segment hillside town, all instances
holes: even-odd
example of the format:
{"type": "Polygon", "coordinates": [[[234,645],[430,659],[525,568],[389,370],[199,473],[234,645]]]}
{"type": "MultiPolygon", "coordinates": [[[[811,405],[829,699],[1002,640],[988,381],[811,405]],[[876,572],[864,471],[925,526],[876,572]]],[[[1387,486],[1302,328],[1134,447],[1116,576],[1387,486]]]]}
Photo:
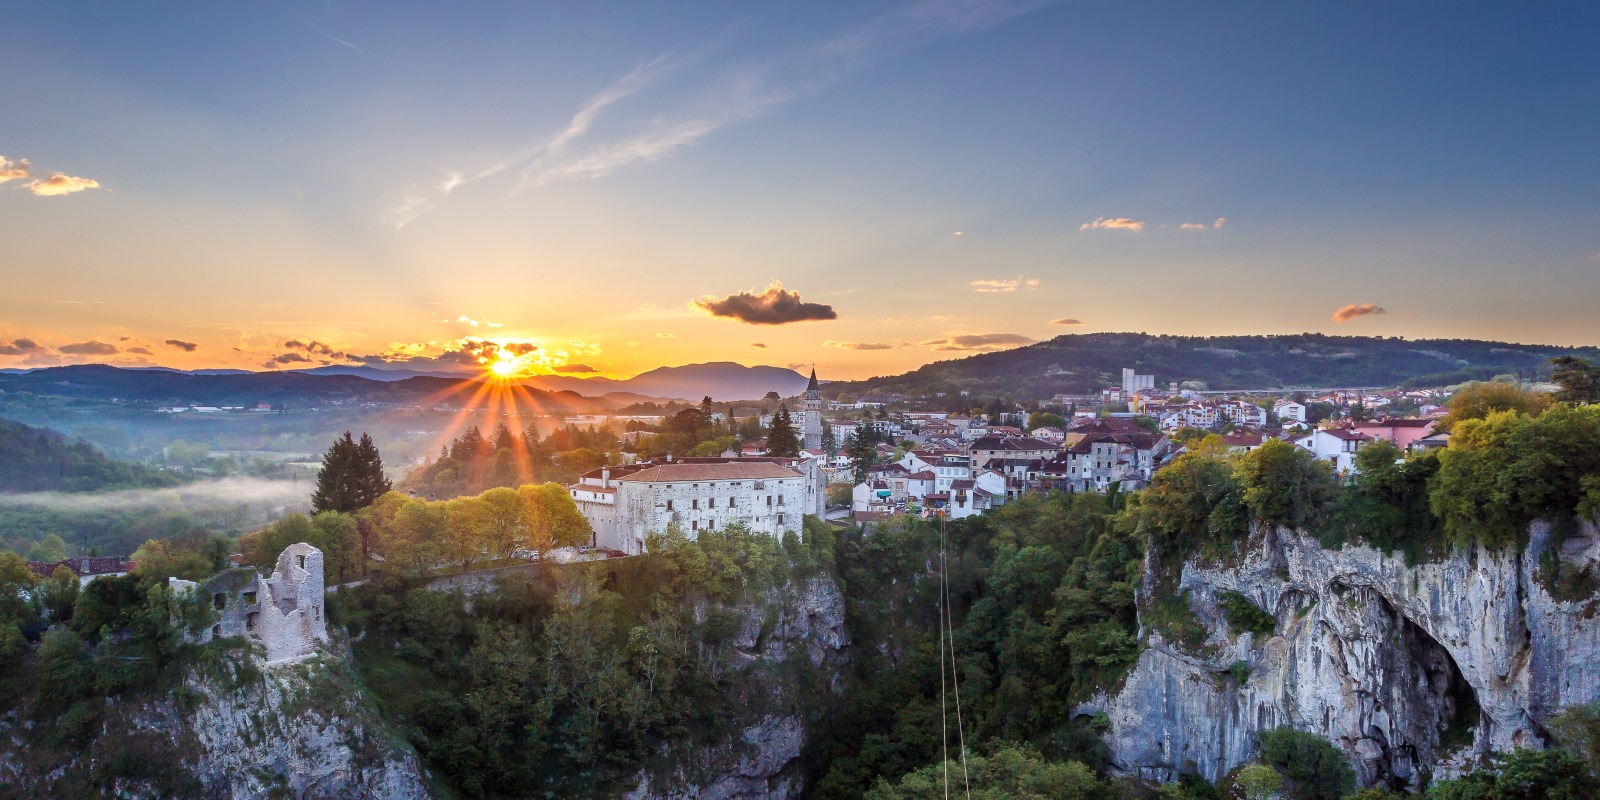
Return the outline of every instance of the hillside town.
{"type": "Polygon", "coordinates": [[[637,417],[622,436],[621,464],[594,467],[569,486],[569,492],[594,530],[593,546],[629,553],[643,552],[648,534],[674,524],[689,532],[737,524],[775,534],[798,529],[800,512],[863,522],[904,515],[957,519],[983,514],[1029,493],[1134,491],[1145,487],[1157,470],[1191,449],[1205,445],[1243,454],[1275,439],[1306,450],[1346,479],[1356,472],[1355,454],[1368,443],[1384,439],[1404,451],[1445,446],[1449,434],[1434,431],[1449,390],[1334,388],[1311,391],[1217,392],[1174,383],[1158,388],[1154,376],[1124,367],[1119,384],[1088,395],[1056,395],[1044,403],[972,399],[976,406],[966,412],[933,409],[952,405],[943,392],[933,396],[880,395],[824,401],[814,370],[791,415],[785,402],[775,410],[748,409],[741,429],[739,407],[701,409],[704,419],[741,433],[720,454],[652,452],[649,442],[668,426],[664,417],[642,425],[637,417]],[[779,437],[793,438],[794,447],[783,447],[779,437]]]}

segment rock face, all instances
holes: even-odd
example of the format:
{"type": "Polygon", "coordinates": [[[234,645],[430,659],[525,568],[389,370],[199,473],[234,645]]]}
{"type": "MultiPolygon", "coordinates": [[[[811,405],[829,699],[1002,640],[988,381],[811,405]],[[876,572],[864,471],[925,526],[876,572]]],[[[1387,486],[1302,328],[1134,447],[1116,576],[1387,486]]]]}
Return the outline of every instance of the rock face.
{"type": "Polygon", "coordinates": [[[422,800],[429,796],[415,753],[393,744],[376,715],[366,708],[350,680],[349,665],[337,658],[321,652],[305,662],[264,667],[261,680],[230,689],[208,680],[193,684],[201,702],[183,722],[201,746],[192,770],[211,796],[233,798],[293,797],[302,800],[329,798],[360,798],[374,800],[422,800]]]}
{"type": "MultiPolygon", "coordinates": [[[[755,694],[744,699],[753,712],[745,725],[714,745],[662,754],[671,769],[663,774],[641,773],[638,786],[624,796],[630,800],[785,800],[799,796],[803,786],[798,766],[807,735],[807,713],[818,710],[804,700],[804,690],[784,678],[784,663],[792,657],[802,656],[824,685],[823,691],[837,691],[843,672],[845,635],[843,599],[836,584],[828,578],[814,578],[769,593],[764,602],[737,607],[737,630],[725,668],[748,671],[755,694]]],[[[712,610],[702,607],[696,611],[702,618],[712,610]]]]}
{"type": "MultiPolygon", "coordinates": [[[[1471,767],[1489,752],[1543,744],[1541,722],[1571,704],[1600,700],[1600,625],[1593,619],[1597,601],[1565,602],[1552,597],[1535,579],[1540,559],[1553,542],[1547,526],[1537,525],[1523,551],[1462,550],[1442,560],[1408,567],[1401,556],[1357,545],[1329,551],[1307,536],[1286,530],[1260,530],[1238,562],[1223,567],[1185,563],[1179,584],[1210,635],[1202,654],[1183,653],[1155,634],[1119,693],[1081,710],[1108,712],[1113,765],[1123,772],[1163,781],[1189,771],[1214,781],[1253,757],[1260,732],[1284,725],[1321,734],[1347,751],[1364,784],[1422,785],[1430,777],[1448,777],[1471,767]],[[1230,591],[1239,594],[1277,619],[1270,637],[1231,631],[1218,604],[1230,591]]],[[[1600,548],[1595,529],[1586,527],[1557,548],[1568,563],[1593,563],[1600,548]]]]}

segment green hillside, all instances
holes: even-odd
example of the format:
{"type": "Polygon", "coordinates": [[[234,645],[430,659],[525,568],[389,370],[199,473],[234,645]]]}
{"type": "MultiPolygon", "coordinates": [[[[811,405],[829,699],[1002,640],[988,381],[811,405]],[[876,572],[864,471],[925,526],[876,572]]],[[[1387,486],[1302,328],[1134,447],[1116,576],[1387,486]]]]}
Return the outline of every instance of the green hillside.
{"type": "Polygon", "coordinates": [[[32,427],[15,421],[0,419],[0,492],[61,491],[73,492],[164,487],[182,482],[177,476],[144,466],[110,459],[82,440],[74,441],[55,431],[32,427]]]}
{"type": "Polygon", "coordinates": [[[1439,386],[1513,373],[1529,378],[1548,375],[1551,356],[1572,355],[1592,360],[1600,357],[1600,347],[1576,348],[1469,340],[1410,340],[1394,337],[1347,337],[1318,334],[1200,337],[1123,333],[1069,334],[1025,347],[933,363],[902,375],[828,384],[827,394],[910,393],[965,391],[1040,399],[1058,393],[1085,393],[1120,384],[1120,369],[1131,366],[1143,374],[1154,374],[1158,387],[1174,382],[1197,381],[1214,390],[1335,387],[1439,386]]]}

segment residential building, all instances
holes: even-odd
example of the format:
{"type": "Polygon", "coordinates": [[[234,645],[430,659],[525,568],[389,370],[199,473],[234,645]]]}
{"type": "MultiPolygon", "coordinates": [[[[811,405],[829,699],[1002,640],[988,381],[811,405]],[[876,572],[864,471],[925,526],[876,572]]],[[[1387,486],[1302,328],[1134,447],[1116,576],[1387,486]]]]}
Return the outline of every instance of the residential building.
{"type": "Polygon", "coordinates": [[[1048,459],[1061,450],[1058,445],[1030,437],[987,435],[973,440],[969,450],[972,468],[984,468],[991,460],[1001,458],[1048,459]]]}
{"type": "Polygon", "coordinates": [[[1349,474],[1355,472],[1354,455],[1359,449],[1372,440],[1370,435],[1345,428],[1319,429],[1308,435],[1295,440],[1294,444],[1312,452],[1318,460],[1326,461],[1332,464],[1339,474],[1349,474]]]}

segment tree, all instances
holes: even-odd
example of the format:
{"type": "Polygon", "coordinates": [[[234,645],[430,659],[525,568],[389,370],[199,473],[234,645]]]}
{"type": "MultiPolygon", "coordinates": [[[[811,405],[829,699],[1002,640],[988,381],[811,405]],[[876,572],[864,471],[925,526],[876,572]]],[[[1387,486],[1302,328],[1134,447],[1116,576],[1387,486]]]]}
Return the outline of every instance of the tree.
{"type": "Polygon", "coordinates": [[[1246,454],[1238,461],[1235,469],[1242,491],[1242,500],[1256,518],[1266,524],[1286,526],[1303,531],[1320,517],[1323,508],[1333,493],[1334,485],[1329,465],[1316,459],[1308,450],[1272,438],[1258,448],[1246,454]]]}
{"type": "Polygon", "coordinates": [[[1561,387],[1556,394],[1556,399],[1561,402],[1576,404],[1600,402],[1600,367],[1584,359],[1568,356],[1562,356],[1549,359],[1553,367],[1551,379],[1561,387]]]}
{"type": "Polygon", "coordinates": [[[839,443],[834,432],[833,426],[825,420],[821,423],[823,429],[820,444],[821,448],[826,454],[830,461],[836,456],[839,450],[839,443]]]}
{"type": "Polygon", "coordinates": [[[1467,382],[1460,387],[1448,402],[1449,413],[1436,424],[1436,430],[1453,432],[1457,423],[1471,419],[1483,419],[1498,411],[1513,411],[1523,414],[1536,414],[1550,405],[1551,395],[1525,390],[1511,382],[1467,382]]]}
{"type": "Polygon", "coordinates": [[[799,456],[800,443],[798,435],[786,406],[781,404],[767,435],[767,451],[769,456],[792,458],[799,456]]]}
{"type": "Polygon", "coordinates": [[[177,577],[181,579],[195,581],[202,580],[214,572],[214,565],[208,557],[171,539],[149,539],[133,553],[131,559],[136,562],[135,572],[140,575],[164,583],[168,577],[177,577]]]}
{"type": "Polygon", "coordinates": [[[850,460],[855,484],[865,482],[870,469],[876,461],[876,450],[872,441],[858,428],[849,435],[846,446],[846,453],[850,460]]]}
{"type": "Polygon", "coordinates": [[[1107,796],[1107,790],[1083,764],[1074,761],[1046,762],[1036,751],[1007,744],[988,756],[969,755],[964,763],[954,760],[928,766],[906,775],[893,785],[882,779],[866,794],[867,800],[936,800],[946,797],[946,778],[953,797],[962,789],[969,777],[972,791],[969,796],[978,800],[1088,800],[1107,796]]]}
{"type": "Polygon", "coordinates": [[[314,512],[334,511],[352,513],[368,506],[391,488],[391,483],[385,475],[380,454],[369,435],[364,432],[358,444],[347,431],[329,447],[323,459],[312,500],[314,512]]]}
{"type": "Polygon", "coordinates": [[[476,498],[482,505],[482,526],[483,536],[481,544],[494,557],[507,557],[513,549],[528,542],[529,516],[523,497],[518,490],[504,487],[498,487],[485,492],[476,498]]]}
{"type": "Polygon", "coordinates": [[[1279,728],[1261,733],[1260,738],[1260,762],[1279,771],[1290,781],[1288,797],[1298,800],[1338,800],[1355,789],[1356,775],[1347,755],[1327,740],[1313,733],[1286,728],[1279,728]]]}
{"type": "Polygon", "coordinates": [[[776,391],[769,391],[764,396],[764,400],[770,403],[780,402],[782,398],[776,391]]]}
{"type": "Polygon", "coordinates": [[[1248,800],[1270,800],[1283,788],[1283,777],[1279,772],[1271,767],[1257,763],[1243,767],[1234,778],[1234,783],[1243,789],[1248,800]]]}

